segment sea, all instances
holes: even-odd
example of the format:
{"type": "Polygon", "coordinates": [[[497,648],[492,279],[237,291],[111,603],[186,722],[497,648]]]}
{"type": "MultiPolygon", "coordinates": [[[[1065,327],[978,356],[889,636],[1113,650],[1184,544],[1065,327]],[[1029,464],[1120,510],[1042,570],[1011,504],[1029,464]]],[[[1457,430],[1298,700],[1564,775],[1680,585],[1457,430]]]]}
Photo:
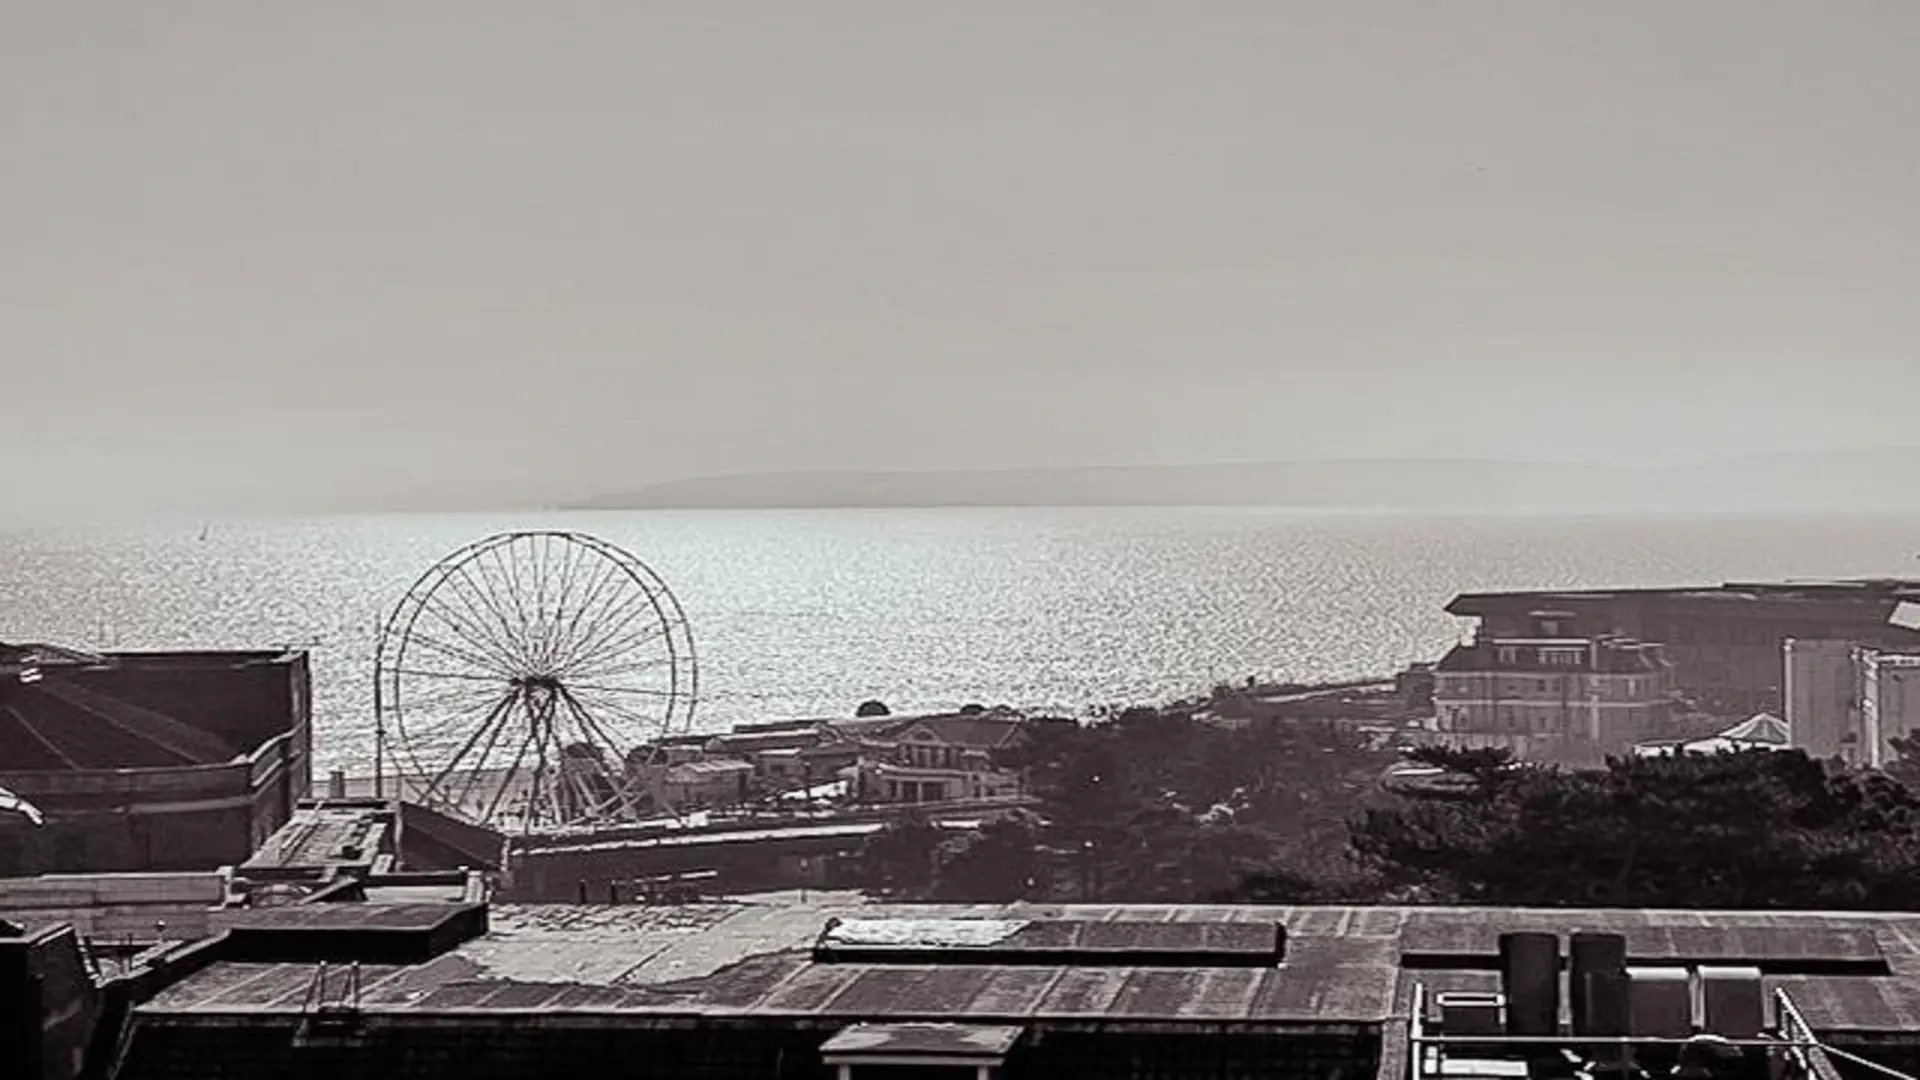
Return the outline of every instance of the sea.
{"type": "Polygon", "coordinates": [[[1528,588],[1637,587],[1793,578],[1920,576],[1920,517],[1455,515],[1231,508],[602,512],[576,514],[379,516],[41,527],[0,532],[0,640],[100,649],[306,648],[312,655],[317,767],[365,772],[373,751],[374,665],[379,628],[416,579],[453,550],[501,531],[537,529],[586,533],[633,553],[664,580],[682,605],[696,643],[701,693],[692,725],[714,731],[747,721],[848,716],[869,698],[902,713],[979,703],[1084,715],[1096,708],[1171,701],[1242,680],[1309,681],[1389,675],[1413,661],[1436,659],[1468,629],[1442,609],[1460,591],[1528,588]]]}

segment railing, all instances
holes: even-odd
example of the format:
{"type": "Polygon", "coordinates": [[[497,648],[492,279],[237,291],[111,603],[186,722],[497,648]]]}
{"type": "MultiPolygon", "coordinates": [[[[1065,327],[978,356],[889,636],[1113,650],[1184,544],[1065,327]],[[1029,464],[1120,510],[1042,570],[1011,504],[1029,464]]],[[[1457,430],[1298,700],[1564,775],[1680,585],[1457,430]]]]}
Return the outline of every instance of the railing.
{"type": "Polygon", "coordinates": [[[309,1041],[318,1038],[350,1036],[358,1031],[361,1018],[361,977],[359,961],[349,964],[346,972],[344,997],[335,1000],[328,996],[329,968],[325,961],[319,964],[309,984],[301,1006],[302,1023],[295,1036],[296,1042],[309,1041]]]}
{"type": "Polygon", "coordinates": [[[1782,988],[1774,991],[1777,1027],[1783,1035],[1797,1041],[1811,1043],[1814,1050],[1799,1053],[1795,1060],[1809,1075],[1825,1080],[1832,1080],[1841,1074],[1832,1061],[1838,1059],[1859,1067],[1885,1080],[1915,1080],[1910,1075],[1853,1053],[1828,1045],[1821,1041],[1789,995],[1782,988]]]}
{"type": "MultiPolygon", "coordinates": [[[[1630,1065],[1647,1051],[1669,1057],[1698,1039],[1698,1035],[1684,1037],[1627,1035],[1621,1036],[1571,1035],[1447,1034],[1430,1030],[1428,991],[1420,984],[1414,990],[1408,1022],[1407,1080],[1437,1080],[1448,1075],[1443,1066],[1450,1047],[1473,1059],[1508,1059],[1518,1062],[1548,1050],[1597,1052],[1609,1049],[1608,1059],[1630,1065]]],[[[1717,1047],[1765,1049],[1792,1067],[1786,1075],[1793,1080],[1844,1080],[1836,1060],[1864,1069],[1880,1080],[1916,1080],[1906,1073],[1823,1043],[1784,989],[1774,989],[1775,1026],[1755,1038],[1712,1038],[1717,1047]]]]}

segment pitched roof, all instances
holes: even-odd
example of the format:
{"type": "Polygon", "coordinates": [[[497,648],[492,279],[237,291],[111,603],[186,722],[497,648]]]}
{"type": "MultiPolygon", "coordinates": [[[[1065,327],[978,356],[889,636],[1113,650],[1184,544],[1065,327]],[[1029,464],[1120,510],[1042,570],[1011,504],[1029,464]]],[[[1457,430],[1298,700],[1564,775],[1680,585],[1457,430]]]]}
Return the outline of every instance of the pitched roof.
{"type": "Polygon", "coordinates": [[[919,718],[901,729],[900,734],[904,735],[915,728],[922,728],[929,731],[948,744],[962,747],[991,750],[1004,746],[1014,737],[1021,725],[1021,719],[1013,716],[980,714],[976,715],[948,715],[919,718]]]}
{"type": "Polygon", "coordinates": [[[1762,712],[1718,734],[1717,738],[1738,742],[1747,742],[1785,745],[1790,742],[1790,730],[1786,722],[1771,714],[1762,712]]]}

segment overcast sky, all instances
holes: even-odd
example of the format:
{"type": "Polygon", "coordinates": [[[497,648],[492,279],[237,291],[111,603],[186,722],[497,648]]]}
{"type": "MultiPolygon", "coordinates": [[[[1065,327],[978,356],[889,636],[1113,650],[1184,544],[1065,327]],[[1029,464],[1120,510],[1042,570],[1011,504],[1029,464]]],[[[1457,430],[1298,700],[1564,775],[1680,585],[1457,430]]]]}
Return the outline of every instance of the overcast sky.
{"type": "Polygon", "coordinates": [[[559,498],[690,475],[752,470],[1211,461],[1438,454],[1626,462],[1912,442],[1920,365],[1920,5],[1908,0],[1506,2],[833,2],[126,2],[5,4],[0,33],[0,430],[15,507],[128,498],[190,506],[287,489],[317,502],[559,498]]]}

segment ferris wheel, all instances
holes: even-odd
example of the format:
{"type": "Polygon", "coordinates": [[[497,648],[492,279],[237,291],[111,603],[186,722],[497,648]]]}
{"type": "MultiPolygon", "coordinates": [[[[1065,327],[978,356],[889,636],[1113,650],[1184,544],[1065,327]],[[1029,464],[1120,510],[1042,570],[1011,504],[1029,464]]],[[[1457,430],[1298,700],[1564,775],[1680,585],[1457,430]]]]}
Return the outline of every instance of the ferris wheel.
{"type": "Polygon", "coordinates": [[[391,758],[400,795],[460,819],[508,832],[547,831],[639,820],[651,813],[670,812],[647,750],[652,740],[689,730],[697,698],[697,662],[684,611],[660,577],[633,555],[603,540],[567,531],[501,533],[455,551],[429,569],[409,589],[381,630],[375,656],[378,755],[391,758]]]}

